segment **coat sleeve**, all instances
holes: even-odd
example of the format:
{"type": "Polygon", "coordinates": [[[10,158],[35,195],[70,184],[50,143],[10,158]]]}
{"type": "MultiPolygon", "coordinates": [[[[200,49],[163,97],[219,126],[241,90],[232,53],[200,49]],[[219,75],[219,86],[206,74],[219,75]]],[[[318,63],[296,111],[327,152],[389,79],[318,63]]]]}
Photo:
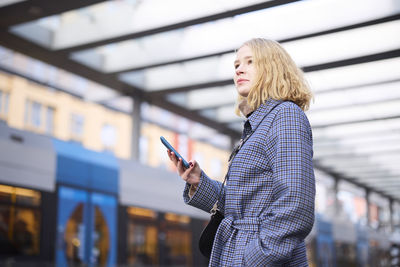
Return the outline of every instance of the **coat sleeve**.
{"type": "Polygon", "coordinates": [[[293,104],[282,108],[278,112],[270,130],[271,145],[272,149],[273,190],[274,202],[270,207],[266,207],[265,211],[261,214],[261,221],[258,237],[250,242],[245,251],[244,259],[246,266],[280,266],[290,259],[294,250],[310,232],[314,222],[315,181],[312,160],[313,153],[311,128],[303,111],[293,104]]]}
{"type": "MultiPolygon", "coordinates": [[[[199,184],[197,188],[192,197],[189,197],[190,184],[186,184],[183,194],[184,202],[189,205],[193,206],[209,213],[213,206],[217,200],[222,184],[221,182],[210,179],[202,170],[199,184]]],[[[222,196],[220,201],[218,205],[219,210],[224,214],[225,192],[225,188],[223,187],[221,192],[222,196]]]]}

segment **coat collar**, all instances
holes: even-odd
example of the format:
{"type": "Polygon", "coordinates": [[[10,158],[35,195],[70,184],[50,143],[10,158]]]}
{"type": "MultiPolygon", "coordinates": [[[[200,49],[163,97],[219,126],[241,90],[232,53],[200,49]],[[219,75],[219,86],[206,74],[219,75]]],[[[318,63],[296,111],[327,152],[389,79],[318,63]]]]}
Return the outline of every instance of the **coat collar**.
{"type": "Polygon", "coordinates": [[[246,122],[248,121],[250,124],[252,130],[254,131],[258,126],[264,118],[265,116],[271,112],[274,107],[283,102],[283,100],[268,99],[265,103],[261,104],[249,117],[246,122]]]}

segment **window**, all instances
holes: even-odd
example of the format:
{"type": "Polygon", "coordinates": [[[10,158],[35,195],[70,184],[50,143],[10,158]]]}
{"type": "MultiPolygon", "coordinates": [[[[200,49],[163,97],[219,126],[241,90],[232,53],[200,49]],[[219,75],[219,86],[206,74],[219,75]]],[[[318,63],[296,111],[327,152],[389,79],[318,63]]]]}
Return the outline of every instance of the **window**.
{"type": "Polygon", "coordinates": [[[222,168],[222,163],[220,159],[216,158],[212,158],[210,164],[211,166],[210,173],[213,178],[216,179],[218,178],[223,179],[222,168]]]}
{"type": "Polygon", "coordinates": [[[171,213],[166,213],[162,216],[153,210],[135,207],[127,207],[127,213],[128,217],[127,224],[127,233],[126,237],[127,243],[127,264],[134,266],[193,266],[192,257],[192,236],[190,224],[192,219],[188,216],[171,213]]]}
{"type": "Polygon", "coordinates": [[[36,101],[31,100],[27,99],[25,103],[24,121],[26,128],[43,133],[52,135],[54,131],[54,117],[55,109],[51,107],[43,105],[43,104],[36,101]]]}
{"type": "Polygon", "coordinates": [[[191,244],[192,240],[192,234],[189,230],[185,229],[173,228],[168,228],[165,233],[166,237],[164,247],[165,245],[165,254],[163,261],[166,265],[177,266],[192,266],[192,248],[191,244]]]}
{"type": "Polygon", "coordinates": [[[128,207],[127,210],[128,216],[127,227],[128,233],[126,238],[127,242],[127,263],[133,266],[151,266],[158,265],[159,235],[157,224],[157,214],[155,211],[147,209],[135,207],[128,207]]]}
{"type": "Polygon", "coordinates": [[[149,142],[147,137],[141,136],[139,139],[139,159],[140,163],[145,164],[149,163],[148,162],[148,160],[149,152],[148,154],[149,146],[149,142]]]}
{"type": "Polygon", "coordinates": [[[3,103],[2,105],[3,99],[3,95],[6,94],[1,91],[0,92],[0,112],[2,115],[3,103]]]}
{"type": "Polygon", "coordinates": [[[6,118],[8,114],[9,100],[9,93],[8,93],[1,91],[0,92],[0,119],[6,119],[6,118]]]}
{"type": "MultiPolygon", "coordinates": [[[[172,169],[172,163],[171,165],[170,161],[166,155],[166,148],[162,143],[157,140],[158,147],[159,149],[158,156],[160,160],[159,162],[159,166],[156,166],[167,170],[169,165],[172,169]]],[[[176,146],[175,144],[171,143],[172,146],[176,146]]],[[[169,140],[169,142],[172,142],[172,140],[169,140]]],[[[175,170],[174,168],[173,170],[175,170]]]]}
{"type": "Polygon", "coordinates": [[[28,100],[26,100],[25,103],[24,118],[24,122],[26,126],[29,125],[30,107],[30,101],[28,100]]]}
{"type": "Polygon", "coordinates": [[[390,224],[390,204],[388,199],[374,192],[371,192],[369,196],[369,216],[370,214],[369,221],[370,219],[369,224],[372,228],[377,229],[384,229],[389,230],[390,224]]]}
{"type": "Polygon", "coordinates": [[[116,128],[113,126],[109,124],[105,124],[102,128],[101,133],[101,137],[102,143],[106,151],[107,150],[113,151],[116,144],[117,135],[116,128]]]}
{"type": "Polygon", "coordinates": [[[71,116],[71,129],[70,127],[71,134],[71,138],[78,141],[82,140],[84,131],[84,127],[85,119],[83,115],[75,113],[72,113],[71,116]]]}
{"type": "Polygon", "coordinates": [[[32,102],[31,111],[30,124],[35,127],[38,128],[40,127],[41,123],[41,113],[42,105],[39,103],[34,101],[32,102]]]}
{"type": "Polygon", "coordinates": [[[2,251],[7,254],[22,255],[38,255],[40,250],[40,234],[41,218],[39,209],[41,202],[41,196],[40,192],[33,190],[9,186],[4,185],[0,185],[0,238],[2,241],[2,247],[7,251],[2,251]]]}
{"type": "Polygon", "coordinates": [[[364,189],[350,183],[341,180],[338,185],[338,191],[337,196],[340,206],[348,219],[357,224],[361,223],[364,225],[366,224],[367,214],[367,203],[364,189]]]}
{"type": "Polygon", "coordinates": [[[167,222],[177,224],[182,224],[186,225],[190,223],[190,217],[185,215],[180,215],[172,213],[166,213],[164,216],[164,218],[167,222]]]}
{"type": "Polygon", "coordinates": [[[164,262],[169,265],[178,266],[192,266],[192,244],[191,246],[192,238],[192,234],[189,227],[191,219],[187,216],[171,213],[167,213],[163,216],[166,223],[165,236],[165,243],[164,245],[166,249],[164,262]]]}
{"type": "Polygon", "coordinates": [[[78,264],[84,260],[84,256],[82,252],[82,247],[84,247],[84,244],[80,244],[84,242],[84,225],[83,221],[84,215],[84,207],[83,203],[79,203],[69,217],[65,228],[63,244],[66,257],[69,263],[74,266],[78,266],[78,264]]]}
{"type": "Polygon", "coordinates": [[[52,135],[54,130],[54,108],[48,107],[47,106],[46,117],[46,134],[52,135]]]}
{"type": "Polygon", "coordinates": [[[150,219],[152,220],[157,218],[157,214],[155,211],[147,209],[136,207],[128,207],[127,210],[127,214],[128,212],[129,216],[134,217],[145,219],[150,219]]]}

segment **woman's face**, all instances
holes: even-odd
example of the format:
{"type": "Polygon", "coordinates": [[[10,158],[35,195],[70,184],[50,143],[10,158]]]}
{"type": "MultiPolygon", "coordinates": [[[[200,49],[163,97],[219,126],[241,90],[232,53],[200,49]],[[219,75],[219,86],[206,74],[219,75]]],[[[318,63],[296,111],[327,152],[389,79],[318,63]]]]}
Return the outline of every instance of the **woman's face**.
{"type": "Polygon", "coordinates": [[[238,92],[242,97],[247,97],[253,84],[256,77],[256,71],[255,66],[253,63],[253,54],[251,50],[248,46],[244,45],[238,51],[236,55],[236,59],[234,62],[235,71],[234,80],[235,85],[238,92]]]}

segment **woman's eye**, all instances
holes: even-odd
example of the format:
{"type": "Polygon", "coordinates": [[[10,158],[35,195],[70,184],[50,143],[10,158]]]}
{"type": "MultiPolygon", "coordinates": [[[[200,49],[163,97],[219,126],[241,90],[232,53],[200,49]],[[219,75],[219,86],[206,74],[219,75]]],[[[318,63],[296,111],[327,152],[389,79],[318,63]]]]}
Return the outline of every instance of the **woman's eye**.
{"type": "Polygon", "coordinates": [[[248,60],[248,64],[252,64],[254,62],[252,60],[248,60]]]}
{"type": "Polygon", "coordinates": [[[235,64],[234,67],[236,70],[239,66],[239,64],[235,64]]]}

